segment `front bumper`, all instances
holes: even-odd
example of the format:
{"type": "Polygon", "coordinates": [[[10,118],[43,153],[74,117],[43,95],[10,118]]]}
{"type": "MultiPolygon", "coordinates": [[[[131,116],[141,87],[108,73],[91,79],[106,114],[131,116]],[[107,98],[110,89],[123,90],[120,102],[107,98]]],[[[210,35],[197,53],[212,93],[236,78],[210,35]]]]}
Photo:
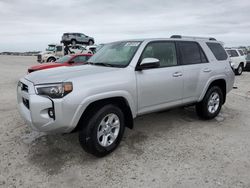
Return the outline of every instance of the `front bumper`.
{"type": "Polygon", "coordinates": [[[245,67],[244,70],[249,71],[250,71],[250,61],[248,62],[247,62],[245,67]]]}
{"type": "Polygon", "coordinates": [[[69,105],[69,108],[63,108],[64,102],[63,104],[63,99],[59,99],[53,100],[49,98],[37,95],[35,91],[33,83],[25,79],[21,79],[17,87],[17,95],[18,109],[23,119],[24,119],[28,126],[37,131],[43,132],[56,133],[67,133],[73,130],[75,126],[72,125],[72,120],[74,116],[74,110],[69,105]],[[48,111],[52,109],[54,111],[55,117],[50,117],[48,111]]]}

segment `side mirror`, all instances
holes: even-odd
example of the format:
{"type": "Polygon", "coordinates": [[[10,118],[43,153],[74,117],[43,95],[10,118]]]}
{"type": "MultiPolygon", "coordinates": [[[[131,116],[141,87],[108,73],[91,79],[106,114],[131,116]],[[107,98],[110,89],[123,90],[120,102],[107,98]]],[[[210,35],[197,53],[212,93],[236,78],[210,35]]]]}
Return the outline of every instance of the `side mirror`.
{"type": "Polygon", "coordinates": [[[72,60],[67,63],[71,64],[74,64],[75,62],[72,60]]]}
{"type": "Polygon", "coordinates": [[[136,69],[138,70],[142,70],[152,68],[156,68],[160,66],[160,60],[156,58],[144,58],[141,62],[138,68],[136,69]]]}

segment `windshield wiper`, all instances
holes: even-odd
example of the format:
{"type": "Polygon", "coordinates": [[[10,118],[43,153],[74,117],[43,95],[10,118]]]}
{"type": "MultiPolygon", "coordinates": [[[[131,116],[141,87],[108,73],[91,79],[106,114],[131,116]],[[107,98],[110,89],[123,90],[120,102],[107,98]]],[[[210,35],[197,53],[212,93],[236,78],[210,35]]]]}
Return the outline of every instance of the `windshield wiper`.
{"type": "Polygon", "coordinates": [[[110,67],[125,67],[122,65],[116,64],[104,63],[98,62],[96,63],[91,63],[91,65],[103,66],[110,67]]]}

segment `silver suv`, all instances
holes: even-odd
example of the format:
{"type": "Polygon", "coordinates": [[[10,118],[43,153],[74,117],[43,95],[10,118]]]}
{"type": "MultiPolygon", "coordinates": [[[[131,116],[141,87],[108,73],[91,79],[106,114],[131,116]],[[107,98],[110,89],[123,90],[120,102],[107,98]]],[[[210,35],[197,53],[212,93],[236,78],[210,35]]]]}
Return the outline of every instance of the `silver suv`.
{"type": "Polygon", "coordinates": [[[84,44],[93,45],[94,43],[95,42],[93,37],[90,37],[82,33],[64,33],[62,37],[62,38],[61,42],[65,44],[70,44],[74,45],[79,44],[84,44]]]}
{"type": "Polygon", "coordinates": [[[22,116],[31,127],[37,131],[67,133],[74,131],[79,131],[79,141],[84,150],[99,157],[107,155],[118,146],[122,138],[125,127],[133,128],[133,119],[141,115],[174,107],[194,104],[198,115],[203,119],[211,119],[217,116],[226,100],[226,95],[232,88],[234,81],[234,73],[230,65],[228,56],[220,42],[213,39],[188,38],[179,36],[174,38],[120,41],[104,45],[95,55],[90,58],[87,65],[81,66],[64,67],[39,71],[27,75],[19,81],[17,89],[18,108],[22,116]]]}

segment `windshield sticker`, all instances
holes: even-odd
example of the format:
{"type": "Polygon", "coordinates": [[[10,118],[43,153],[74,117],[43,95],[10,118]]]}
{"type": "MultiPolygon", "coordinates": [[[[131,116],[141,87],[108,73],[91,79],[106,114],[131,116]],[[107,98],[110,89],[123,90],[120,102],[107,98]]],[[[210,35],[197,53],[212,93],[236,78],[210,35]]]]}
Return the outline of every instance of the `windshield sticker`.
{"type": "Polygon", "coordinates": [[[136,47],[139,46],[140,42],[127,42],[124,46],[136,47]]]}

